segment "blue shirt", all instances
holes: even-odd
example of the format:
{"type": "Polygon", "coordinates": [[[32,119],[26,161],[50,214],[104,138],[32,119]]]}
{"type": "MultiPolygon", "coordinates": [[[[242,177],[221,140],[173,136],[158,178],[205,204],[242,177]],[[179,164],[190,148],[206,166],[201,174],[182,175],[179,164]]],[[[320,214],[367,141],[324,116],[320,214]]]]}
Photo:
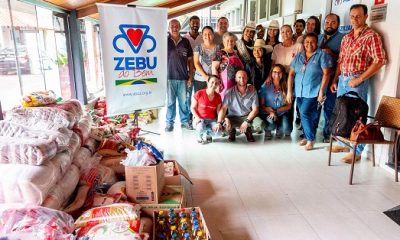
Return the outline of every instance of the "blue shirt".
{"type": "MultiPolygon", "coordinates": [[[[277,109],[281,107],[286,105],[285,100],[283,97],[283,95],[282,91],[275,91],[273,83],[268,85],[263,84],[259,92],[259,97],[264,100],[264,103],[266,107],[270,107],[276,110],[277,109]]],[[[283,115],[286,111],[282,112],[277,113],[278,117],[279,116],[283,115]]]]}
{"type": "Polygon", "coordinates": [[[295,93],[295,97],[313,98],[318,96],[319,90],[321,85],[323,73],[324,68],[333,68],[333,61],[331,57],[318,48],[313,54],[308,61],[306,61],[305,50],[296,55],[290,65],[290,69],[294,69],[295,73],[294,83],[295,93]]]}
{"type": "MultiPolygon", "coordinates": [[[[328,48],[334,53],[334,54],[339,55],[342,38],[346,35],[342,33],[341,34],[338,30],[336,33],[332,35],[329,39],[325,39],[326,34],[320,34],[318,37],[318,47],[320,47],[321,49],[321,44],[323,45],[322,48],[328,48]]],[[[336,68],[336,61],[334,61],[333,64],[334,64],[334,68],[336,68]]],[[[331,75],[334,75],[335,72],[333,70],[331,75]]]]}

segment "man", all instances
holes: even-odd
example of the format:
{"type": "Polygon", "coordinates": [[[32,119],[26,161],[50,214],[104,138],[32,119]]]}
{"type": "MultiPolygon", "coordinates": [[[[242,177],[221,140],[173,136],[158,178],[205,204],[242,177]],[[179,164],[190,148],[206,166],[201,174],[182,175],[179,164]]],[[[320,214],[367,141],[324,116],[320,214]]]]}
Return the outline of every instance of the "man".
{"type": "Polygon", "coordinates": [[[298,38],[301,37],[300,41],[302,39],[304,28],[305,30],[305,25],[306,25],[305,21],[302,19],[297,19],[294,24],[294,27],[293,25],[295,32],[294,30],[295,34],[293,36],[293,40],[297,42],[298,38]]]}
{"type": "Polygon", "coordinates": [[[263,25],[262,24],[258,24],[256,27],[257,40],[258,39],[264,39],[265,31],[265,29],[263,25]]]}
{"type": "Polygon", "coordinates": [[[227,18],[225,17],[220,17],[217,22],[217,26],[218,32],[215,32],[214,37],[214,42],[217,46],[218,45],[222,46],[223,42],[223,34],[227,32],[229,27],[229,22],[227,18]]]}
{"type": "Polygon", "coordinates": [[[167,98],[167,104],[166,125],[165,132],[171,132],[174,128],[174,122],[176,114],[176,99],[178,99],[179,107],[179,112],[182,128],[193,130],[193,127],[188,123],[189,109],[186,96],[187,96],[187,86],[191,86],[193,81],[192,77],[193,75],[193,58],[192,60],[193,52],[188,39],[180,37],[180,32],[181,26],[179,20],[174,19],[169,22],[168,51],[168,65],[167,98]]]}
{"type": "MultiPolygon", "coordinates": [[[[366,21],[368,17],[367,6],[363,4],[356,4],[351,6],[350,11],[350,20],[353,28],[342,40],[338,62],[335,77],[330,87],[332,92],[337,92],[337,96],[341,96],[351,91],[357,92],[362,99],[367,102],[368,89],[369,79],[380,70],[382,66],[386,64],[386,54],[379,34],[367,25],[366,21]]],[[[332,152],[347,152],[350,150],[342,145],[344,144],[339,142],[342,146],[336,145],[332,147],[332,152]]],[[[355,161],[361,160],[361,154],[365,146],[366,145],[357,145],[355,161]]],[[[352,154],[348,153],[342,160],[347,163],[352,163],[352,154]]]]}
{"type": "MultiPolygon", "coordinates": [[[[338,31],[340,23],[340,17],[334,13],[330,13],[325,17],[324,28],[324,33],[320,34],[318,38],[318,46],[326,53],[332,57],[334,65],[332,69],[336,69],[336,63],[339,56],[341,42],[344,35],[338,31]]],[[[323,130],[323,142],[329,142],[331,133],[329,125],[329,121],[334,107],[336,98],[336,94],[328,90],[326,93],[326,98],[324,103],[323,112],[324,120],[325,122],[323,130]]],[[[334,78],[335,72],[332,70],[328,86],[332,83],[332,79],[334,78]]]]}
{"type": "Polygon", "coordinates": [[[223,129],[223,125],[225,125],[225,129],[229,135],[228,139],[231,143],[236,140],[236,127],[239,127],[240,132],[245,134],[248,142],[254,142],[255,140],[252,133],[252,129],[258,132],[263,130],[263,121],[257,116],[259,108],[259,103],[256,91],[250,90],[247,84],[248,79],[246,71],[240,69],[235,76],[236,85],[227,91],[221,108],[219,112],[217,125],[215,130],[219,131],[223,129]]]}
{"type": "MultiPolygon", "coordinates": [[[[190,17],[189,21],[190,31],[184,35],[185,38],[189,40],[192,50],[197,46],[202,44],[203,40],[202,39],[202,34],[199,33],[200,24],[200,20],[198,16],[194,15],[194,16],[190,17]]],[[[187,96],[186,94],[187,100],[187,104],[189,108],[189,125],[192,125],[192,120],[193,116],[190,110],[192,94],[193,90],[193,85],[191,85],[187,87],[187,96]]],[[[194,70],[194,66],[193,64],[193,68],[194,70]]],[[[191,77],[194,78],[194,76],[191,77]]]]}

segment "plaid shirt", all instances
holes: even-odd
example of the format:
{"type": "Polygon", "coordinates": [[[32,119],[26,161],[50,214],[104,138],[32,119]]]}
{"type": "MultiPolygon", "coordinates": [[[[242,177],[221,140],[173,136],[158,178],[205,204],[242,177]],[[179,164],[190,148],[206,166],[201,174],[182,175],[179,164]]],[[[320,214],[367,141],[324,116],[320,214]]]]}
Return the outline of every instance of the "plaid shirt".
{"type": "Polygon", "coordinates": [[[343,37],[340,49],[340,53],[338,61],[340,65],[340,69],[342,73],[358,73],[366,71],[369,66],[373,63],[386,63],[386,54],[384,49],[382,43],[380,36],[374,30],[367,26],[362,31],[358,37],[354,37],[354,30],[353,30],[343,37]]]}

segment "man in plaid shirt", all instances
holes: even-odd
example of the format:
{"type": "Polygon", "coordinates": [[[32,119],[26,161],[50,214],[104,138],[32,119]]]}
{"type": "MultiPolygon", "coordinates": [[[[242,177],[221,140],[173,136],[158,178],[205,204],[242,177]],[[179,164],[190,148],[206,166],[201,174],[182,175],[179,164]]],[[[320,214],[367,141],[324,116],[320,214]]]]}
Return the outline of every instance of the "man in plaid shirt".
{"type": "MultiPolygon", "coordinates": [[[[376,32],[365,23],[368,17],[367,6],[363,4],[356,4],[351,6],[350,13],[351,24],[353,28],[342,40],[336,73],[330,88],[332,92],[337,92],[337,96],[341,96],[351,91],[357,92],[362,99],[367,102],[368,88],[368,81],[387,62],[386,54],[382,44],[382,41],[378,33],[376,32]]],[[[349,148],[337,145],[332,147],[332,152],[349,152],[349,148]]],[[[361,160],[361,154],[365,146],[366,145],[358,145],[356,151],[356,161],[361,160]]],[[[352,163],[352,154],[350,153],[341,158],[345,163],[352,163]]]]}

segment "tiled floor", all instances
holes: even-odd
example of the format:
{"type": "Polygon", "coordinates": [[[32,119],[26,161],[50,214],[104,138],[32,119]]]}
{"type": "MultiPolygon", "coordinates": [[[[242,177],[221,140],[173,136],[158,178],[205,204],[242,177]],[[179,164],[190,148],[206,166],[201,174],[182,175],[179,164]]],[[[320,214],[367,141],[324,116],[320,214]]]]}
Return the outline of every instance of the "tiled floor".
{"type": "Polygon", "coordinates": [[[224,139],[217,139],[211,144],[201,145],[196,142],[194,131],[180,129],[179,124],[175,124],[175,130],[171,133],[164,133],[164,124],[153,124],[144,128],[162,133],[161,136],[147,135],[158,147],[164,150],[166,159],[176,159],[186,168],[194,183],[192,187],[187,187],[188,206],[201,206],[213,239],[238,240],[272,240],[296,239],[300,240],[327,239],[337,240],[352,239],[373,240],[377,239],[390,240],[400,239],[400,227],[381,212],[400,204],[400,183],[395,183],[392,175],[378,167],[373,168],[369,160],[363,159],[355,167],[354,186],[348,186],[349,165],[340,162],[341,153],[333,155],[333,166],[327,167],[328,152],[323,148],[329,144],[317,143],[315,150],[308,152],[296,144],[296,133],[289,139],[279,139],[265,140],[258,134],[256,143],[247,143],[244,136],[239,136],[236,143],[229,143],[224,139]]]}

